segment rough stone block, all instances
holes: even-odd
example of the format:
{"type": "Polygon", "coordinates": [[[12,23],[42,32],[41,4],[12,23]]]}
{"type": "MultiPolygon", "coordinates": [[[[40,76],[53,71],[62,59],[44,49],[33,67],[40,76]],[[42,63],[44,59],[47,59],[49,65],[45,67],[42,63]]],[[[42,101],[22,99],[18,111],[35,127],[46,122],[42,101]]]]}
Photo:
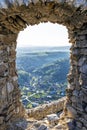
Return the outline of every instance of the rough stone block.
{"type": "Polygon", "coordinates": [[[53,125],[58,124],[58,122],[59,118],[57,114],[49,114],[51,115],[47,115],[47,119],[49,123],[53,125]]]}
{"type": "Polygon", "coordinates": [[[68,117],[73,118],[75,118],[77,116],[77,112],[73,107],[69,106],[67,107],[68,113],[68,117]]]}
{"type": "Polygon", "coordinates": [[[0,116],[0,125],[3,124],[4,120],[4,119],[5,118],[0,116]]]}
{"type": "Polygon", "coordinates": [[[49,130],[45,124],[43,124],[37,129],[40,130],[49,130]]]}
{"type": "Polygon", "coordinates": [[[81,72],[87,75],[87,64],[83,64],[85,65],[81,66],[80,71],[81,72]]]}
{"type": "Polygon", "coordinates": [[[8,93],[11,93],[14,89],[14,88],[13,84],[8,82],[7,85],[7,89],[8,93]]]}
{"type": "Polygon", "coordinates": [[[0,76],[3,76],[1,77],[6,76],[8,75],[8,66],[6,64],[2,63],[0,65],[0,76]]]}

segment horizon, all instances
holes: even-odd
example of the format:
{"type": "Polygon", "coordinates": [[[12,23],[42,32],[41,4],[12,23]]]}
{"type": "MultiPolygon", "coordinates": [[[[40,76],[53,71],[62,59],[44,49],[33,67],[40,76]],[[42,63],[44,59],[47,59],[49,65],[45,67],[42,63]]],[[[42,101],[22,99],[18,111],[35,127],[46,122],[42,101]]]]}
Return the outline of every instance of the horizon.
{"type": "Polygon", "coordinates": [[[69,45],[67,46],[26,46],[28,47],[24,46],[20,46],[16,48],[60,48],[67,47],[65,48],[70,47],[69,45]]]}
{"type": "Polygon", "coordinates": [[[51,46],[46,47],[48,46],[41,47],[43,46],[35,46],[37,47],[33,46],[35,47],[19,47],[16,49],[17,53],[23,52],[24,54],[25,52],[28,53],[26,52],[30,53],[43,52],[66,52],[70,51],[70,46],[59,46],[55,47],[54,45],[53,47],[51,46]]]}

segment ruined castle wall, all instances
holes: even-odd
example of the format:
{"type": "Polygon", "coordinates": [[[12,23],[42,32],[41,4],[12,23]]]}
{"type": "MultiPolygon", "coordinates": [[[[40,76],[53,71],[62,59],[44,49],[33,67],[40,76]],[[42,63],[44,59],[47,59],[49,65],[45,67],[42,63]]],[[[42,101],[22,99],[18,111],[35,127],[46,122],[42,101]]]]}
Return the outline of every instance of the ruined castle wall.
{"type": "Polygon", "coordinates": [[[51,102],[51,103],[40,105],[38,107],[27,110],[27,111],[29,118],[31,118],[38,119],[38,120],[42,119],[48,115],[50,114],[57,113],[61,111],[63,111],[64,103],[66,99],[66,97],[62,97],[64,98],[59,99],[56,101],[51,102]]]}
{"type": "MultiPolygon", "coordinates": [[[[18,112],[19,114],[21,110],[20,97],[20,91],[18,87],[18,83],[17,78],[18,80],[16,69],[16,61],[15,63],[16,57],[16,41],[17,35],[15,34],[2,34],[4,33],[0,34],[0,130],[1,130],[3,124],[7,123],[8,122],[13,118],[15,118],[15,114],[17,116],[18,112]]],[[[4,32],[4,29],[3,30],[4,32]]]]}
{"type": "MultiPolygon", "coordinates": [[[[66,119],[66,123],[68,126],[68,130],[70,126],[71,128],[69,129],[86,130],[87,130],[87,1],[85,0],[69,0],[47,1],[49,0],[45,1],[31,0],[33,1],[25,0],[26,1],[20,0],[2,0],[4,1],[0,1],[0,130],[5,130],[5,126],[14,119],[16,120],[16,118],[21,117],[25,114],[22,105],[20,101],[20,90],[19,90],[17,78],[18,78],[16,70],[16,61],[15,63],[16,57],[16,41],[18,33],[22,30],[28,25],[33,25],[38,24],[41,22],[46,22],[51,21],[49,22],[61,24],[66,26],[68,30],[70,42],[72,43],[70,61],[71,65],[70,67],[70,71],[68,75],[68,81],[67,94],[66,101],[64,107],[63,113],[60,118],[64,124],[63,119],[66,119]],[[67,124],[67,120],[69,120],[68,122],[67,124]]],[[[61,125],[61,129],[63,129],[62,127],[61,125]]]]}
{"type": "Polygon", "coordinates": [[[87,129],[87,24],[86,24],[81,28],[79,29],[74,32],[73,31],[75,40],[74,43],[72,45],[71,50],[71,54],[70,61],[71,65],[70,67],[70,71],[68,75],[68,80],[69,84],[68,82],[67,93],[67,101],[66,106],[65,106],[68,112],[68,117],[75,119],[76,123],[76,125],[80,128],[78,129],[84,130],[82,129],[87,129]]]}

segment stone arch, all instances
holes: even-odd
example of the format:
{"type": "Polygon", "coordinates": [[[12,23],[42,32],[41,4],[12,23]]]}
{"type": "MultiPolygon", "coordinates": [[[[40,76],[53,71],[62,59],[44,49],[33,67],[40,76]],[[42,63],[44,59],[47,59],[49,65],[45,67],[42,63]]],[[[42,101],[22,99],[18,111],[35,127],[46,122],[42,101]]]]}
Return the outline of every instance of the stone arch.
{"type": "Polygon", "coordinates": [[[25,0],[2,0],[4,1],[0,1],[0,89],[1,87],[0,96],[1,100],[0,101],[0,128],[1,130],[5,130],[5,126],[14,119],[16,119],[24,116],[23,112],[24,110],[20,101],[20,89],[19,91],[17,80],[17,76],[15,64],[16,54],[15,50],[16,48],[16,42],[17,36],[20,30],[23,30],[26,26],[27,25],[31,25],[38,24],[41,22],[46,22],[51,21],[49,22],[61,24],[66,26],[68,30],[70,42],[72,43],[71,51],[71,55],[70,59],[71,65],[70,71],[68,75],[68,82],[66,102],[64,106],[63,114],[62,115],[59,121],[64,120],[62,124],[61,129],[66,129],[65,125],[66,127],[68,125],[68,129],[80,129],[82,130],[87,129],[87,80],[86,82],[87,76],[87,21],[86,23],[87,17],[87,6],[86,8],[87,3],[86,0],[57,0],[47,1],[39,0],[31,0],[33,1],[25,0]],[[66,122],[67,125],[63,124],[65,123],[66,122]]]}

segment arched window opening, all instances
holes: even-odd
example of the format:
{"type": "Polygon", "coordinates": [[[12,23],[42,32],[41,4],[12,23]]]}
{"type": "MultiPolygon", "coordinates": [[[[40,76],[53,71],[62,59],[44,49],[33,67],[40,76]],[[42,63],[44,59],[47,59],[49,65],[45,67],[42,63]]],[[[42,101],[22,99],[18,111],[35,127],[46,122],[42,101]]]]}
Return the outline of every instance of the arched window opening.
{"type": "Polygon", "coordinates": [[[54,24],[47,22],[49,23],[40,23],[39,25],[31,26],[27,27],[25,30],[20,32],[17,41],[17,61],[18,79],[19,85],[21,89],[21,93],[22,95],[21,99],[23,103],[26,108],[30,108],[35,107],[41,104],[48,103],[52,101],[56,100],[66,95],[65,91],[67,86],[67,76],[69,68],[69,51],[70,45],[68,41],[68,33],[66,27],[62,26],[63,25],[54,24]]]}

